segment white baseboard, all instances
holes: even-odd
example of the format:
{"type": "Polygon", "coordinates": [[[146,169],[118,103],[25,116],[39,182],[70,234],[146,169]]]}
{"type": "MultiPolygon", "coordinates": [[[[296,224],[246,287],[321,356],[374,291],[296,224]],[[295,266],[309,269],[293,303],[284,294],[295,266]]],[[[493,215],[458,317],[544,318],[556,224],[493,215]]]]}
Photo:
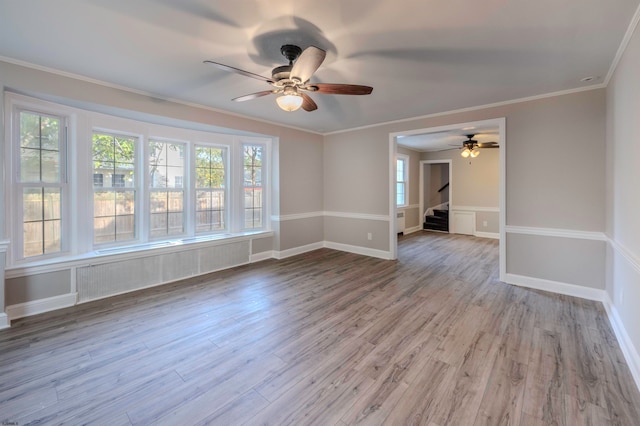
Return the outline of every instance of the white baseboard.
{"type": "Polygon", "coordinates": [[[261,261],[269,259],[274,258],[274,252],[271,250],[263,252],[262,252],[250,255],[250,263],[260,262],[261,261]]]}
{"type": "Polygon", "coordinates": [[[14,320],[20,318],[47,312],[76,305],[77,297],[77,292],[43,299],[7,306],[6,310],[6,314],[10,320],[14,320]]]}
{"type": "Polygon", "coordinates": [[[476,232],[478,231],[474,232],[474,236],[484,238],[496,239],[500,239],[500,235],[499,233],[483,232],[476,232]]]}
{"type": "Polygon", "coordinates": [[[509,284],[561,294],[572,296],[595,301],[604,302],[606,295],[606,291],[602,289],[596,289],[582,286],[543,279],[508,273],[505,276],[505,282],[509,284]]]}
{"type": "MultiPolygon", "coordinates": [[[[391,259],[391,254],[387,251],[380,250],[364,247],[325,241],[320,241],[322,242],[313,243],[303,246],[293,248],[282,251],[273,251],[271,257],[278,259],[282,259],[301,254],[322,248],[328,248],[341,251],[379,258],[387,260],[391,259]]],[[[267,257],[259,259],[262,260],[267,259],[265,258],[267,257]]],[[[252,263],[254,260],[252,256],[252,263]]]]}
{"type": "Polygon", "coordinates": [[[389,251],[378,250],[360,246],[356,246],[326,241],[324,243],[324,247],[336,250],[357,254],[389,260],[392,259],[391,254],[389,251]]]}
{"type": "Polygon", "coordinates": [[[611,324],[628,366],[636,383],[637,388],[640,390],[640,356],[634,346],[632,341],[625,328],[616,308],[615,307],[608,294],[606,294],[603,304],[611,324]]]}
{"type": "Polygon", "coordinates": [[[307,245],[296,247],[289,249],[281,251],[273,251],[273,257],[276,259],[282,259],[315,250],[325,247],[324,242],[320,242],[312,243],[307,245]]]}
{"type": "Polygon", "coordinates": [[[8,317],[6,313],[0,313],[0,329],[10,328],[10,322],[8,317]]]}
{"type": "Polygon", "coordinates": [[[420,226],[416,226],[414,227],[406,228],[403,232],[404,235],[406,235],[420,231],[423,228],[420,226]]]}

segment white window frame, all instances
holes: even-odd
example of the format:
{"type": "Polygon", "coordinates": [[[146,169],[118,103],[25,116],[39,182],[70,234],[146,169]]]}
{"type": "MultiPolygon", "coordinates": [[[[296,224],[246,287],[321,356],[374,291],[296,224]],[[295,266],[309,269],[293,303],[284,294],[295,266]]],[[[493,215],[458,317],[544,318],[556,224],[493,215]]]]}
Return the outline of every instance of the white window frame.
{"type": "Polygon", "coordinates": [[[229,145],[223,145],[215,143],[195,141],[191,146],[190,155],[192,165],[189,170],[191,181],[190,187],[192,194],[192,199],[191,206],[192,210],[191,219],[193,223],[194,231],[194,235],[214,235],[229,232],[231,228],[230,221],[231,215],[231,197],[232,195],[230,190],[231,174],[231,160],[233,144],[229,145]],[[203,147],[217,149],[223,149],[224,153],[225,178],[224,189],[224,212],[223,216],[225,225],[223,229],[216,230],[198,231],[197,226],[196,212],[197,192],[196,166],[195,153],[196,147],[203,147]]]}
{"type": "Polygon", "coordinates": [[[47,102],[33,102],[27,98],[22,100],[7,94],[5,102],[5,110],[8,117],[5,133],[5,164],[8,176],[5,186],[5,200],[8,207],[5,222],[12,248],[7,252],[7,264],[26,262],[35,262],[68,255],[70,244],[70,202],[71,196],[69,188],[69,154],[72,150],[70,143],[69,125],[73,117],[72,112],[65,108],[58,108],[47,102]],[[20,112],[26,112],[58,118],[63,126],[60,144],[60,183],[30,182],[21,182],[20,175],[20,112]],[[61,193],[60,220],[60,236],[61,240],[60,251],[27,257],[24,256],[23,227],[23,189],[28,187],[49,188],[60,188],[61,193]]]}
{"type": "Polygon", "coordinates": [[[149,240],[162,240],[183,237],[187,234],[187,229],[188,205],[187,205],[189,189],[188,185],[190,181],[188,178],[189,172],[187,161],[189,157],[188,152],[189,148],[187,142],[169,139],[161,137],[150,137],[146,139],[144,147],[145,151],[144,165],[145,169],[145,202],[143,210],[147,216],[146,221],[148,227],[147,232],[149,236],[149,240]],[[168,234],[155,237],[151,236],[151,218],[150,199],[152,193],[162,190],[162,188],[153,188],[150,176],[149,151],[149,145],[153,142],[176,145],[181,145],[183,155],[182,159],[183,163],[182,186],[180,190],[173,187],[164,188],[173,192],[182,192],[183,205],[182,216],[182,232],[178,234],[168,234]]]}
{"type": "MultiPolygon", "coordinates": [[[[127,190],[133,190],[134,196],[134,235],[132,239],[99,243],[95,243],[95,237],[94,233],[95,229],[94,221],[95,217],[94,206],[94,197],[95,191],[91,183],[90,197],[91,203],[90,212],[91,210],[91,242],[93,249],[98,250],[106,248],[124,246],[135,244],[139,244],[143,239],[141,230],[142,218],[142,202],[141,198],[146,196],[146,191],[141,190],[144,177],[144,166],[141,166],[145,160],[142,157],[146,151],[143,147],[144,143],[141,135],[124,131],[111,130],[100,128],[93,128],[90,133],[89,144],[89,159],[91,178],[90,182],[93,183],[93,135],[97,133],[118,137],[135,138],[134,153],[135,160],[134,165],[134,187],[127,190]]],[[[112,190],[103,186],[101,190],[112,190]]],[[[114,192],[118,190],[113,189],[114,192]]]]}
{"type": "Polygon", "coordinates": [[[268,172],[270,164],[270,153],[269,144],[262,140],[258,140],[247,138],[242,138],[238,147],[237,164],[236,173],[238,183],[234,187],[238,188],[237,194],[238,202],[236,205],[238,209],[236,215],[242,219],[239,222],[241,232],[246,232],[270,229],[270,219],[268,214],[269,210],[270,190],[270,183],[268,177],[268,172]],[[262,227],[255,227],[249,228],[245,227],[246,220],[245,219],[244,193],[245,189],[244,184],[244,146],[261,146],[263,151],[261,179],[262,177],[262,208],[261,215],[262,227]]]}
{"type": "Polygon", "coordinates": [[[8,177],[5,181],[5,204],[8,208],[4,217],[5,227],[11,242],[7,257],[7,268],[30,267],[46,264],[50,265],[118,253],[136,252],[172,244],[188,244],[205,241],[222,241],[228,238],[244,237],[271,232],[271,148],[278,138],[225,134],[214,128],[202,130],[203,126],[193,123],[193,128],[163,125],[80,109],[5,91],[5,149],[4,162],[8,177]],[[66,176],[62,210],[63,232],[61,243],[64,251],[23,259],[20,255],[22,251],[22,214],[15,179],[19,150],[13,137],[16,107],[47,115],[65,118],[67,125],[66,157],[63,165],[66,176]],[[94,244],[92,136],[95,132],[136,138],[135,184],[136,188],[135,214],[136,238],[132,240],[94,244]],[[149,207],[148,146],[149,140],[185,143],[185,172],[183,177],[185,233],[179,236],[171,235],[156,239],[149,238],[149,207]],[[194,157],[196,144],[226,149],[225,204],[225,230],[203,233],[195,233],[195,172],[194,157]],[[243,211],[243,161],[242,144],[263,145],[262,183],[263,189],[262,227],[245,229],[243,211]]]}
{"type": "Polygon", "coordinates": [[[396,190],[395,188],[396,196],[396,207],[407,207],[409,204],[409,170],[410,156],[403,154],[397,154],[396,165],[396,190]],[[397,200],[398,196],[397,191],[397,185],[401,183],[404,185],[404,203],[398,204],[397,200]],[[397,166],[398,162],[403,162],[403,180],[401,181],[397,180],[397,166]]]}

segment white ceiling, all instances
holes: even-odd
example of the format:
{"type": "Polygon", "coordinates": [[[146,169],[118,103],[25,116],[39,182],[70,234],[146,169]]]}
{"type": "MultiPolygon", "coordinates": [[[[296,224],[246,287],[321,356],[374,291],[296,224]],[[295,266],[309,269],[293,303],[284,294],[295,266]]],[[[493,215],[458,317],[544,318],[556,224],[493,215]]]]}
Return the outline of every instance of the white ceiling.
{"type": "Polygon", "coordinates": [[[18,1],[0,0],[0,55],[11,61],[22,61],[142,91],[154,96],[189,102],[312,131],[323,133],[601,84],[606,77],[640,0],[510,0],[315,0],[24,0],[18,1]],[[206,58],[269,77],[272,67],[286,64],[278,49],[289,42],[304,48],[312,44],[328,51],[327,58],[310,82],[361,84],[375,87],[370,96],[311,95],[320,108],[313,112],[298,111],[290,113],[279,110],[272,95],[242,103],[232,102],[231,98],[272,88],[266,83],[202,64],[206,58]],[[579,80],[590,75],[598,78],[586,83],[579,80]]]}
{"type": "Polygon", "coordinates": [[[462,149],[464,141],[468,140],[468,135],[473,135],[472,139],[480,143],[495,142],[499,142],[499,130],[497,126],[474,126],[472,127],[465,127],[443,131],[438,131],[412,135],[408,136],[399,136],[397,139],[398,144],[411,149],[422,152],[427,152],[440,151],[454,149],[462,149]]]}

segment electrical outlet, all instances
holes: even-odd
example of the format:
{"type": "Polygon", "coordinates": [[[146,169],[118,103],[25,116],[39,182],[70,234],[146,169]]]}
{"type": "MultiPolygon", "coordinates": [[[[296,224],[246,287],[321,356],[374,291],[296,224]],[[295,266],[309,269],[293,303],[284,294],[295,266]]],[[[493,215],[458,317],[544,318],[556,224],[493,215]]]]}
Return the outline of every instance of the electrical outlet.
{"type": "Polygon", "coordinates": [[[487,227],[488,226],[488,222],[487,221],[483,221],[483,227],[487,227]]]}
{"type": "Polygon", "coordinates": [[[372,233],[368,233],[367,236],[368,240],[370,240],[371,242],[372,238],[372,233]]]}

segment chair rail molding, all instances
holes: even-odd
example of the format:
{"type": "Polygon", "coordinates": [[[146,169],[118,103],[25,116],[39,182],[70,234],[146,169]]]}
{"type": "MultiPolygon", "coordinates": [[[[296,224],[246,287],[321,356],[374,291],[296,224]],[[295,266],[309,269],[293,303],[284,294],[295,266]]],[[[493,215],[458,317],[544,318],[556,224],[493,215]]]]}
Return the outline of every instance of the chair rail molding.
{"type": "Polygon", "coordinates": [[[491,207],[471,206],[467,206],[451,205],[450,208],[451,210],[460,211],[465,211],[486,212],[494,212],[498,213],[500,211],[499,207],[491,207]]]}
{"type": "Polygon", "coordinates": [[[543,236],[566,238],[582,239],[589,240],[603,241],[605,242],[609,240],[604,232],[575,230],[555,228],[547,228],[531,227],[507,225],[504,232],[508,233],[543,236]]]}

